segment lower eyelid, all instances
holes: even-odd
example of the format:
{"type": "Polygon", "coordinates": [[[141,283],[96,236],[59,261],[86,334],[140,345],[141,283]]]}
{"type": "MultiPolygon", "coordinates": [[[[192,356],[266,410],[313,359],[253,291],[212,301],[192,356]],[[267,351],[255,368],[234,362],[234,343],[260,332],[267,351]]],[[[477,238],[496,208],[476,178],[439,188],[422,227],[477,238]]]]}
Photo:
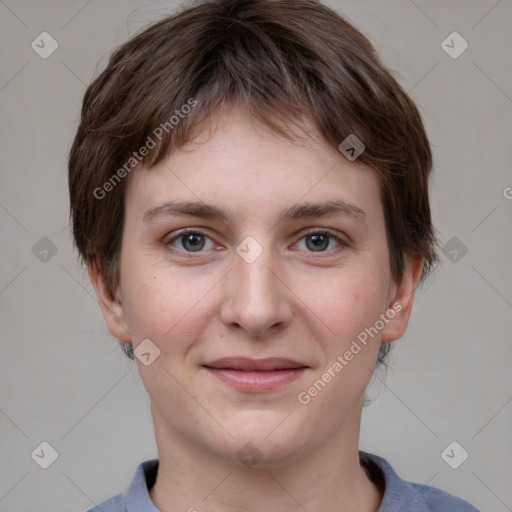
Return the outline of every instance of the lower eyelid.
{"type": "Polygon", "coordinates": [[[181,239],[191,234],[200,235],[205,239],[205,246],[209,243],[215,246],[219,246],[217,245],[212,238],[200,232],[191,231],[189,232],[184,232],[177,235],[171,238],[167,243],[167,245],[170,245],[181,252],[192,253],[196,252],[199,253],[204,252],[212,249],[203,249],[200,251],[187,251],[183,248],[177,249],[173,244],[181,242],[181,239]]]}
{"type": "MultiPolygon", "coordinates": [[[[318,251],[319,254],[323,252],[332,252],[341,247],[344,247],[350,245],[345,240],[338,236],[332,233],[326,231],[322,231],[313,231],[305,234],[297,241],[295,245],[300,242],[309,237],[316,235],[325,235],[329,237],[329,239],[334,240],[338,245],[338,247],[334,248],[329,251],[318,251]]],[[[307,251],[313,253],[316,251],[307,251]]]]}
{"type": "MultiPolygon", "coordinates": [[[[213,250],[219,251],[223,248],[209,235],[198,230],[185,230],[171,237],[167,236],[163,237],[162,241],[163,245],[172,249],[182,254],[197,255],[213,250]],[[210,243],[214,245],[214,247],[209,249],[204,249],[200,251],[187,251],[182,248],[178,248],[173,245],[181,239],[181,238],[191,234],[195,234],[203,236],[206,240],[206,243],[210,243]]],[[[312,231],[301,236],[298,241],[291,246],[295,246],[306,238],[315,235],[321,234],[327,236],[338,244],[336,247],[328,249],[324,251],[312,251],[305,249],[308,253],[321,255],[322,254],[331,253],[348,246],[349,244],[346,240],[334,234],[327,231],[318,230],[316,231],[312,231]]]]}

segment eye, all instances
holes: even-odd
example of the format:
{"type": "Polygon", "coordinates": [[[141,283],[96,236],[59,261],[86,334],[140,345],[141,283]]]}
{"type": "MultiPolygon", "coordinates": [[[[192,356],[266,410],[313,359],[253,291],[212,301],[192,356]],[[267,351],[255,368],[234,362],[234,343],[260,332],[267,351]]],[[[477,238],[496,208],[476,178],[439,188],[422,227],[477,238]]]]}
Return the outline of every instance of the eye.
{"type": "Polygon", "coordinates": [[[324,251],[328,248],[330,243],[330,239],[328,235],[324,234],[316,234],[312,235],[305,236],[306,246],[310,251],[324,251]]]}
{"type": "Polygon", "coordinates": [[[166,244],[180,251],[191,252],[201,252],[201,251],[215,248],[214,242],[207,236],[202,233],[195,231],[185,231],[169,239],[166,244]]]}
{"type": "Polygon", "coordinates": [[[314,231],[309,233],[300,240],[297,245],[297,248],[311,252],[325,252],[329,249],[333,251],[344,245],[342,241],[336,236],[331,233],[323,231],[314,231]]]}

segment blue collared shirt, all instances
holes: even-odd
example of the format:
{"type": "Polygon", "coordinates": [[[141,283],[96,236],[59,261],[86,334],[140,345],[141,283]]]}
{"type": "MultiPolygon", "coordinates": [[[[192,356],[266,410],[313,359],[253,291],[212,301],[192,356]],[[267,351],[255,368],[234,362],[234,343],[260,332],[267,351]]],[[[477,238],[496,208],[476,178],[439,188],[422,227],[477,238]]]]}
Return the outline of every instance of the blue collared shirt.
{"type": "MultiPolygon", "coordinates": [[[[383,458],[360,450],[360,458],[361,462],[376,485],[383,489],[383,499],[377,512],[480,512],[467,502],[435,487],[404,481],[397,475],[390,464],[383,458]]],[[[156,479],[159,462],[157,458],[141,463],[137,468],[129,488],[125,493],[117,495],[89,510],[86,512],[161,512],[150,499],[148,488],[152,487],[156,479]]]]}

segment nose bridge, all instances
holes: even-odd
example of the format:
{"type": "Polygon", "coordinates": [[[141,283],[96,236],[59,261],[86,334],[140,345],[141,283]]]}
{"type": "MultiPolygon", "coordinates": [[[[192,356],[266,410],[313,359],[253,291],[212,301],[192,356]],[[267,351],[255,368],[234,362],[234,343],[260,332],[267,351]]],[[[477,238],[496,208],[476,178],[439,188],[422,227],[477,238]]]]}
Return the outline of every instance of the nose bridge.
{"type": "Polygon", "coordinates": [[[276,266],[270,248],[264,248],[255,258],[255,248],[249,240],[249,245],[240,244],[234,259],[232,270],[227,277],[227,283],[222,310],[222,320],[224,324],[242,328],[252,335],[260,335],[272,328],[285,325],[290,319],[291,311],[286,290],[270,269],[276,266]],[[250,258],[245,257],[253,251],[250,258]],[[240,250],[246,249],[245,253],[240,250]]]}
{"type": "Polygon", "coordinates": [[[236,285],[239,297],[243,297],[247,305],[259,306],[260,308],[273,302],[276,297],[275,290],[275,278],[269,269],[270,265],[270,260],[262,255],[256,261],[249,263],[240,259],[236,265],[235,274],[237,278],[236,285]]]}

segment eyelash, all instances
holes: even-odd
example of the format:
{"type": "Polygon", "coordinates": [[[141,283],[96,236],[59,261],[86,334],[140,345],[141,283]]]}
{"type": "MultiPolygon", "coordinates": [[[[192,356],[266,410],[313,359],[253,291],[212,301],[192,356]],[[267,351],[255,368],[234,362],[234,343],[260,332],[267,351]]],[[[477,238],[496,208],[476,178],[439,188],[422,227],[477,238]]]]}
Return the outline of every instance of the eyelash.
{"type": "MultiPolygon", "coordinates": [[[[211,237],[199,229],[188,228],[179,232],[171,238],[164,238],[164,245],[171,250],[183,257],[196,258],[200,255],[205,253],[205,250],[195,251],[187,251],[183,249],[178,249],[172,246],[172,244],[187,236],[192,234],[202,236],[212,241],[211,237]]],[[[322,255],[331,255],[336,254],[341,250],[349,246],[349,243],[330,231],[325,229],[314,229],[314,228],[306,231],[294,245],[308,237],[316,235],[321,235],[328,236],[330,240],[333,240],[339,245],[331,250],[328,248],[324,251],[306,251],[318,257],[322,257],[322,255]]]]}
{"type": "Polygon", "coordinates": [[[307,251],[308,253],[321,256],[322,254],[327,255],[337,254],[340,251],[349,246],[349,243],[338,236],[329,230],[323,229],[317,229],[313,228],[308,230],[303,234],[299,240],[299,242],[303,240],[308,237],[316,235],[321,235],[328,236],[330,240],[334,240],[338,245],[338,246],[330,250],[322,251],[307,251]]]}

